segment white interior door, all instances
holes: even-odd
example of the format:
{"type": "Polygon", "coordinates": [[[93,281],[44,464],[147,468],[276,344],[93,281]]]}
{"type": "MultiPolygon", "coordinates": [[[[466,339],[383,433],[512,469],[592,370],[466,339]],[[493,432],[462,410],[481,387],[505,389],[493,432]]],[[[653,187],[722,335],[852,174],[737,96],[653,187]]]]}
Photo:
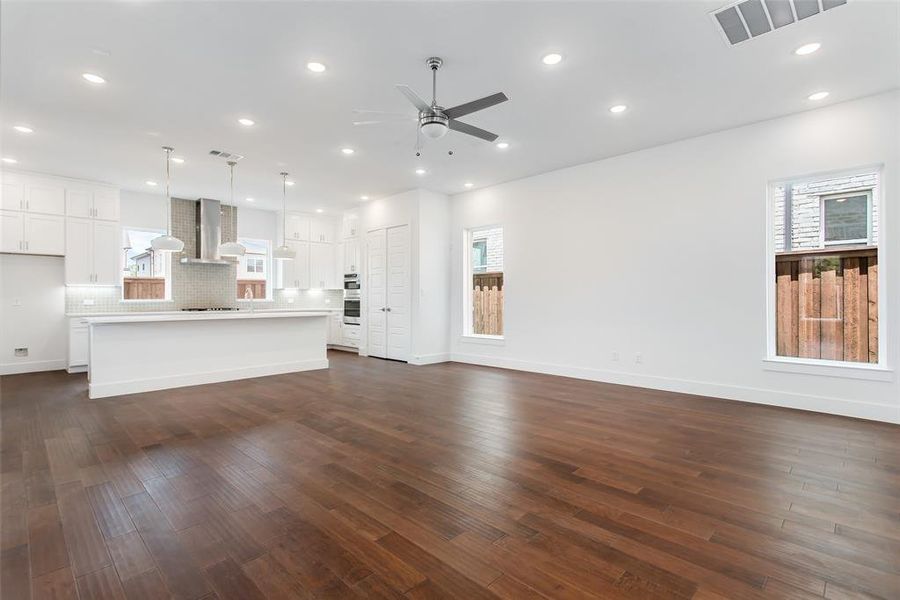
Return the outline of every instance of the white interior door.
{"type": "Polygon", "coordinates": [[[386,354],[389,359],[407,361],[410,353],[410,258],[409,227],[405,225],[387,229],[387,347],[386,354]]]}
{"type": "Polygon", "coordinates": [[[384,229],[367,232],[366,242],[367,262],[367,276],[365,289],[367,296],[367,352],[369,356],[387,358],[386,319],[387,282],[386,277],[386,233],[384,229]]]}

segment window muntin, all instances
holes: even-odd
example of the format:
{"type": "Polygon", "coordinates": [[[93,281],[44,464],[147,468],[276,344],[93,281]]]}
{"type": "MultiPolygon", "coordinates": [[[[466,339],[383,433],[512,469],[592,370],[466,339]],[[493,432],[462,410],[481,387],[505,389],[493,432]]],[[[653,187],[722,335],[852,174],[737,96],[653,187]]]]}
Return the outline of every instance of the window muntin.
{"type": "Polygon", "coordinates": [[[123,228],[124,267],[122,277],[122,300],[127,301],[143,301],[166,300],[170,299],[170,286],[169,278],[171,254],[155,252],[151,245],[152,239],[165,234],[165,230],[123,228]]]}

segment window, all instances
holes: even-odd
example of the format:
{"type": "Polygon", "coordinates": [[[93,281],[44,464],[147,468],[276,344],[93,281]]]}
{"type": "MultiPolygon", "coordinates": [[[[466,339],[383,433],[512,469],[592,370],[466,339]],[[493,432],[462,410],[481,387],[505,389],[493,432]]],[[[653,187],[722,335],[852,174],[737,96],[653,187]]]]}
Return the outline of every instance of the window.
{"type": "Polygon", "coordinates": [[[859,193],[834,195],[821,197],[821,214],[823,242],[825,245],[852,244],[867,244],[870,236],[871,190],[859,193]]]}
{"type": "Polygon", "coordinates": [[[237,278],[237,299],[271,300],[271,286],[269,281],[270,265],[270,241],[246,238],[238,238],[239,243],[245,247],[246,253],[238,259],[237,278]]]}
{"type": "Polygon", "coordinates": [[[774,184],[771,189],[774,243],[774,273],[769,285],[769,357],[802,360],[806,362],[823,361],[878,364],[884,337],[880,334],[879,305],[884,306],[879,278],[878,211],[879,174],[876,170],[828,177],[804,178],[774,184]]]}
{"type": "Polygon", "coordinates": [[[126,301],[133,300],[147,301],[158,300],[168,300],[170,296],[169,274],[170,268],[170,255],[166,253],[156,253],[151,246],[151,241],[161,235],[166,235],[164,230],[123,229],[124,268],[122,282],[122,299],[126,301]]]}
{"type": "Polygon", "coordinates": [[[465,335],[501,338],[503,334],[504,279],[503,268],[503,228],[494,226],[467,230],[465,234],[466,260],[465,335]]]}

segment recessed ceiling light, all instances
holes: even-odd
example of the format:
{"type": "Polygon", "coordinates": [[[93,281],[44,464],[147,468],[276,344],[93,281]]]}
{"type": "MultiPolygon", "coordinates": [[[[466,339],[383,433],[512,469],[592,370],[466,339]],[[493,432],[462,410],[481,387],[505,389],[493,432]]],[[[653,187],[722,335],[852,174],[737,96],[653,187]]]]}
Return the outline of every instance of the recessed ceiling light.
{"type": "Polygon", "coordinates": [[[465,184],[464,182],[464,187],[469,188],[473,187],[474,184],[470,182],[466,182],[465,184]]]}
{"type": "Polygon", "coordinates": [[[415,173],[418,175],[424,175],[426,172],[426,170],[421,168],[417,169],[416,168],[415,173]]]}
{"type": "Polygon", "coordinates": [[[795,49],[794,53],[797,55],[808,55],[813,53],[820,49],[821,44],[817,42],[805,44],[795,49]]]}
{"type": "Polygon", "coordinates": [[[254,125],[255,121],[251,119],[247,118],[240,118],[239,120],[238,118],[238,123],[244,126],[249,127],[254,125]]]}
{"type": "Polygon", "coordinates": [[[562,55],[555,53],[551,53],[543,56],[542,61],[545,65],[555,65],[562,61],[562,55]]]}
{"type": "Polygon", "coordinates": [[[344,155],[351,155],[355,153],[355,150],[351,148],[342,148],[341,151],[344,155]]]}
{"type": "Polygon", "coordinates": [[[366,201],[369,200],[369,196],[367,195],[362,195],[361,197],[360,195],[360,200],[366,201]]]}
{"type": "Polygon", "coordinates": [[[285,181],[285,184],[288,186],[292,186],[296,183],[293,181],[285,181]]]}
{"type": "Polygon", "coordinates": [[[174,157],[171,159],[173,163],[182,164],[186,161],[183,158],[179,157],[174,157]]]}
{"type": "Polygon", "coordinates": [[[22,125],[17,125],[13,127],[14,130],[20,133],[27,134],[33,133],[33,129],[29,127],[22,125]]]}
{"type": "Polygon", "coordinates": [[[812,101],[817,101],[821,100],[825,98],[830,94],[826,91],[819,91],[808,96],[808,99],[812,101]]]}
{"type": "Polygon", "coordinates": [[[15,164],[18,162],[17,159],[9,157],[2,157],[2,162],[9,164],[15,164]]]}
{"type": "Polygon", "coordinates": [[[251,203],[255,202],[255,199],[251,197],[247,197],[246,200],[246,201],[251,203]]]}
{"type": "Polygon", "coordinates": [[[610,106],[609,111],[612,113],[616,114],[621,113],[627,110],[627,105],[623,105],[618,105],[610,106]]]}
{"type": "Polygon", "coordinates": [[[497,148],[502,149],[506,149],[509,147],[509,143],[507,142],[498,142],[496,145],[497,148]]]}
{"type": "Polygon", "coordinates": [[[157,186],[157,182],[150,180],[145,181],[146,186],[147,185],[153,187],[157,186]]]}
{"type": "Polygon", "coordinates": [[[313,72],[318,73],[324,72],[326,70],[326,66],[324,64],[317,62],[308,62],[307,65],[307,69],[313,72]]]}
{"type": "Polygon", "coordinates": [[[318,213],[323,213],[324,211],[325,210],[321,208],[317,208],[316,211],[318,213]]]}
{"type": "Polygon", "coordinates": [[[81,77],[87,81],[94,84],[103,84],[107,81],[102,77],[98,75],[90,73],[83,73],[81,77]]]}

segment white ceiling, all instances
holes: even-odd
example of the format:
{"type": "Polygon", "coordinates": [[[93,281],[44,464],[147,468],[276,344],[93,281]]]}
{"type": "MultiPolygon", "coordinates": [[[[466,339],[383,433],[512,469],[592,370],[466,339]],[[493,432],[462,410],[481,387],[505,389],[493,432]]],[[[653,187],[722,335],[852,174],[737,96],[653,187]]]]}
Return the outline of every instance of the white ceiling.
{"type": "Polygon", "coordinates": [[[173,193],[183,197],[225,197],[225,164],[207,155],[213,147],[246,155],[236,172],[237,198],[255,197],[255,207],[279,207],[281,169],[298,181],[289,192],[291,206],[335,211],[357,203],[361,194],[377,197],[419,186],[446,193],[460,193],[466,180],[480,187],[900,87],[900,2],[856,1],[730,48],[707,14],[725,3],[680,0],[664,2],[178,2],[126,1],[99,3],[2,2],[0,105],[2,109],[2,155],[18,158],[17,168],[112,182],[130,190],[150,191],[144,180],[163,181],[163,144],[173,145],[186,162],[176,168],[173,193]],[[406,82],[426,98],[431,80],[423,60],[434,54],[446,59],[438,81],[438,100],[446,107],[502,90],[511,100],[462,120],[495,132],[511,144],[508,150],[452,132],[414,157],[414,123],[353,127],[354,108],[415,112],[392,85],[406,82]],[[808,41],[821,41],[822,50],[804,58],[791,51],[808,41]],[[101,73],[109,83],[97,87],[81,80],[81,72],[101,73]],[[561,64],[548,68],[539,59],[551,50],[565,55],[561,64]],[[327,64],[327,72],[315,75],[304,67],[312,59],[327,64]],[[812,103],[805,97],[822,88],[832,93],[824,102],[812,103]],[[12,132],[17,123],[35,128],[30,136],[12,132]],[[628,104],[625,114],[610,115],[609,105],[628,104]],[[246,115],[258,123],[246,129],[235,122],[246,115]],[[358,152],[347,158],[339,150],[347,145],[358,152]],[[419,165],[429,170],[425,177],[413,174],[419,165]]]}

